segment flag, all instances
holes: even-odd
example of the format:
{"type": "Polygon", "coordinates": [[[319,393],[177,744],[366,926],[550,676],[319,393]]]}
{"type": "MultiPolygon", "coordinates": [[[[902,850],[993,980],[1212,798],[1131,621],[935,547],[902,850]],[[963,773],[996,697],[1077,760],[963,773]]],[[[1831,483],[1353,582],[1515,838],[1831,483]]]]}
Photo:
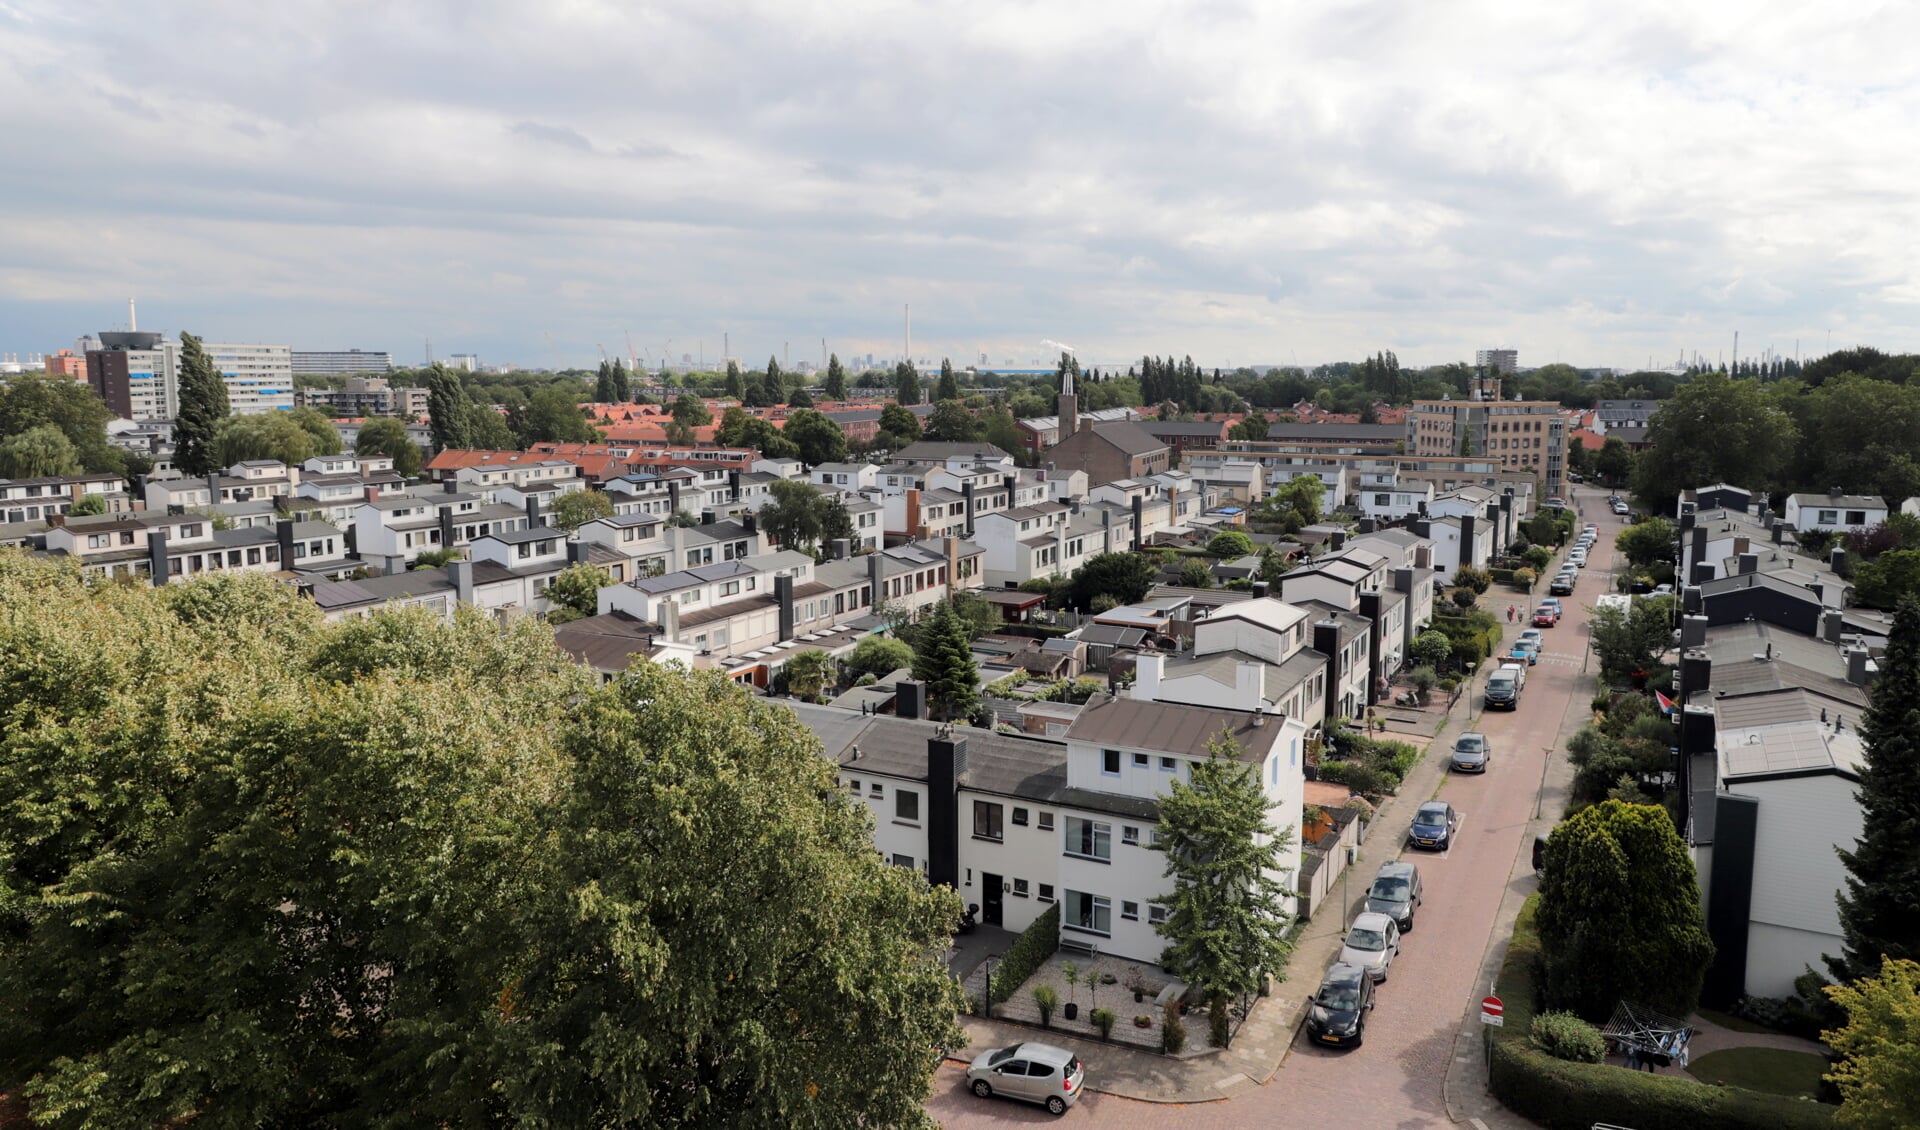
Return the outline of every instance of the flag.
{"type": "Polygon", "coordinates": [[[1674,701],[1668,698],[1663,694],[1656,690],[1655,695],[1656,700],[1661,711],[1665,715],[1671,715],[1674,711],[1676,705],[1674,701]]]}

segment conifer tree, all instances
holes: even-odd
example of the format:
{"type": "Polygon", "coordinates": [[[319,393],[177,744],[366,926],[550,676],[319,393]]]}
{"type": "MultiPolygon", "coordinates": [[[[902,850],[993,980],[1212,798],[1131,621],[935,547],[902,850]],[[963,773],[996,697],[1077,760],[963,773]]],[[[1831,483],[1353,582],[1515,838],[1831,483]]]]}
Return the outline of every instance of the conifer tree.
{"type": "Polygon", "coordinates": [[[823,392],[824,397],[830,401],[841,401],[847,399],[847,382],[845,370],[836,354],[830,355],[823,392]]]}
{"type": "Polygon", "coordinates": [[[922,390],[920,380],[916,369],[909,361],[900,361],[895,368],[895,395],[897,403],[904,406],[918,405],[922,400],[922,390]]]}
{"type": "Polygon", "coordinates": [[[971,641],[964,623],[954,609],[950,600],[943,600],[936,607],[931,617],[919,627],[915,640],[914,678],[925,683],[930,707],[935,720],[969,719],[978,705],[978,669],[971,652],[971,641]]]}
{"type": "Polygon", "coordinates": [[[432,445],[436,452],[447,449],[463,449],[474,446],[469,408],[461,377],[437,363],[427,369],[424,381],[428,390],[429,425],[432,445]]]}
{"type": "Polygon", "coordinates": [[[941,373],[935,397],[935,401],[959,400],[961,396],[955,373],[950,359],[942,358],[941,373]]]}
{"type": "Polygon", "coordinates": [[[726,367],[725,390],[726,396],[738,401],[745,402],[746,394],[746,387],[742,373],[737,363],[733,360],[729,360],[726,367]]]}
{"type": "Polygon", "coordinates": [[[615,390],[610,361],[604,358],[599,364],[596,376],[595,402],[604,404],[615,402],[615,390]]]}
{"type": "Polygon", "coordinates": [[[187,475],[198,477],[219,470],[215,438],[216,427],[230,414],[229,399],[223,376],[216,370],[202,347],[202,340],[182,331],[181,336],[180,369],[177,383],[179,402],[176,413],[174,435],[176,447],[175,464],[187,475]]]}
{"type": "Polygon", "coordinates": [[[612,376],[612,391],[614,395],[614,401],[622,404],[630,402],[632,394],[632,386],[627,368],[617,361],[611,364],[612,376]]]}
{"type": "Polygon", "coordinates": [[[1861,835],[1852,849],[1838,850],[1849,875],[1838,899],[1844,942],[1843,954],[1826,958],[1835,979],[1849,983],[1880,973],[1882,959],[1920,960],[1920,836],[1915,833],[1920,818],[1920,604],[1908,597],[1899,606],[1859,732],[1866,755],[1857,795],[1863,817],[1861,835]]]}

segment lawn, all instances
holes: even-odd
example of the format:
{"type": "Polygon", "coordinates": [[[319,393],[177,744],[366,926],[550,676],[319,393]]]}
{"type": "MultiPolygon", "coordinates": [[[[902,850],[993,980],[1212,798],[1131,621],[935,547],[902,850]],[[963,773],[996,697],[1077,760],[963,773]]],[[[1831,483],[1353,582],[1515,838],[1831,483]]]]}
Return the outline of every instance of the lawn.
{"type": "Polygon", "coordinates": [[[1710,1084],[1717,1083],[1790,1097],[1817,1097],[1821,1077],[1828,1069],[1827,1060],[1818,1054],[1771,1048],[1732,1048],[1717,1051],[1692,1059],[1687,1070],[1693,1077],[1710,1084]]]}
{"type": "Polygon", "coordinates": [[[1749,1033],[1768,1033],[1774,1030],[1739,1016],[1710,1009],[1702,1008],[1697,1011],[1700,1017],[1730,1031],[1749,1033]]]}

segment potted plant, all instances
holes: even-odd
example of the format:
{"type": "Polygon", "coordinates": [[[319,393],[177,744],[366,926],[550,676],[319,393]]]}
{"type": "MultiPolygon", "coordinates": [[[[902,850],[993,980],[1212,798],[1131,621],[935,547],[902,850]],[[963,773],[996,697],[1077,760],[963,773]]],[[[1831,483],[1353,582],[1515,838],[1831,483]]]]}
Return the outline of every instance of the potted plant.
{"type": "Polygon", "coordinates": [[[1124,982],[1127,988],[1132,991],[1135,1002],[1139,1003],[1143,1001],[1145,989],[1144,977],[1138,965],[1130,965],[1126,971],[1124,982]]]}
{"type": "Polygon", "coordinates": [[[1108,1040],[1116,1019],[1114,1012],[1109,1009],[1094,1008],[1090,1012],[1090,1019],[1103,1042],[1108,1040]]]}
{"type": "Polygon", "coordinates": [[[1077,964],[1073,962],[1064,962],[1061,967],[1063,979],[1068,989],[1068,1000],[1064,1007],[1063,1014],[1067,1020],[1077,1020],[1077,1004],[1074,999],[1074,990],[1080,980],[1080,970],[1077,964]]]}
{"type": "Polygon", "coordinates": [[[1049,1028],[1052,1015],[1058,1005],[1058,993],[1050,986],[1042,985],[1033,989],[1033,998],[1040,1015],[1042,1028],[1049,1028]]]}
{"type": "Polygon", "coordinates": [[[1152,1024],[1152,1016],[1145,1014],[1140,1014],[1133,1017],[1133,1023],[1135,1027],[1143,1029],[1150,1028],[1152,1024]]]}
{"type": "Polygon", "coordinates": [[[1090,1009],[1097,1009],[1097,990],[1104,981],[1103,976],[1095,969],[1090,968],[1085,975],[1085,982],[1089,990],[1090,1000],[1090,1009]]]}

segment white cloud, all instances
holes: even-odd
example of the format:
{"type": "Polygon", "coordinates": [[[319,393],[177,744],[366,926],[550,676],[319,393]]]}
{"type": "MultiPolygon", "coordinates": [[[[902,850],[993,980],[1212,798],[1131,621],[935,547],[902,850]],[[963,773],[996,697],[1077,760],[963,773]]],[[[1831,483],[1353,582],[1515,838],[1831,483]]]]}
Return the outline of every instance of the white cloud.
{"type": "Polygon", "coordinates": [[[575,363],[622,332],[717,357],[722,332],[749,359],[823,336],[846,353],[897,350],[902,304],[914,303],[916,352],[1030,358],[1043,336],[1073,341],[1102,361],[1170,350],[1225,362],[1351,357],[1387,347],[1418,363],[1458,359],[1487,344],[1518,345],[1525,359],[1630,364],[1741,340],[1784,349],[1834,328],[1885,348],[1920,349],[1906,316],[1919,289],[1920,160],[1906,143],[1920,121],[1920,86],[1896,49],[1920,32],[1920,9],[1592,3],[1070,3],[940,6],[824,0],[657,4],[456,2],[397,5],[181,3],[152,11],[70,0],[11,0],[0,7],[0,128],[15,155],[0,238],[0,335],[9,350],[51,348],[111,322],[129,292],[157,317],[244,338],[410,350],[415,339],[533,362],[548,361],[547,331],[575,363]]]}

